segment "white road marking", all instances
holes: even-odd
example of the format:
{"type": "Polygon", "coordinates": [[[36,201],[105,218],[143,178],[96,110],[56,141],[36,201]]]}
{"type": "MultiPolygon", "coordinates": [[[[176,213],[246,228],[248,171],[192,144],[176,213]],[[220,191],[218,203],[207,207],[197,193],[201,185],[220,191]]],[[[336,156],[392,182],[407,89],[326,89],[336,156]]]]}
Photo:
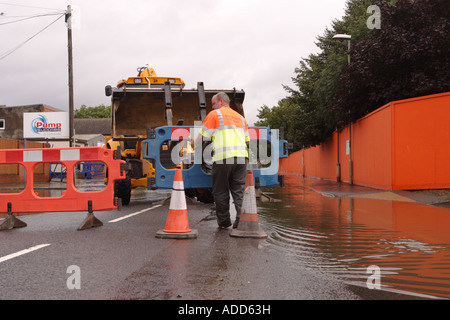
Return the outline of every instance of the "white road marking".
{"type": "Polygon", "coordinates": [[[109,221],[109,223],[114,223],[131,217],[142,213],[156,208],[161,206],[163,205],[155,205],[155,206],[139,211],[122,217],[109,221]]]}
{"type": "Polygon", "coordinates": [[[42,244],[29,248],[30,249],[25,249],[15,253],[5,256],[0,258],[0,263],[14,258],[31,252],[48,246],[52,244],[42,244]]]}

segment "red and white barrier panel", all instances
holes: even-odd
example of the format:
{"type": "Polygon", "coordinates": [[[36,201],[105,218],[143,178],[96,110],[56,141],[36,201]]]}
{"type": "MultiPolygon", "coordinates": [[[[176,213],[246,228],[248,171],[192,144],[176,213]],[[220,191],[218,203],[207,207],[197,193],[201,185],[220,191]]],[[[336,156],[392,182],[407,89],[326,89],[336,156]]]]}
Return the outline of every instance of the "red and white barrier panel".
{"type": "Polygon", "coordinates": [[[125,172],[121,168],[121,164],[126,162],[114,158],[113,150],[100,147],[84,147],[80,148],[57,148],[35,149],[6,149],[0,150],[0,164],[20,164],[25,168],[26,180],[25,189],[18,193],[0,193],[0,213],[8,213],[9,216],[15,213],[58,212],[87,211],[92,214],[94,211],[111,210],[117,208],[117,201],[114,197],[114,182],[125,178],[125,172]],[[67,185],[66,190],[61,197],[38,197],[34,190],[34,168],[41,163],[49,163],[54,162],[62,163],[66,168],[67,185]],[[73,179],[76,165],[81,162],[102,162],[108,167],[108,182],[104,189],[100,191],[90,191],[86,192],[80,191],[75,187],[73,179]]]}

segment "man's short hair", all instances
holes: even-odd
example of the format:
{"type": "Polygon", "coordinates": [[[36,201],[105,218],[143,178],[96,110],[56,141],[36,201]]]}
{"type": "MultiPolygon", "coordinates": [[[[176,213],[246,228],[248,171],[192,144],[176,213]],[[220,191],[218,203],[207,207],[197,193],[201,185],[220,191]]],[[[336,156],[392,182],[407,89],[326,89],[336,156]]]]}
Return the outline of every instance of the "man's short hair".
{"type": "Polygon", "coordinates": [[[220,92],[215,95],[214,94],[215,99],[219,100],[221,99],[227,104],[231,103],[230,102],[230,99],[228,95],[224,92],[220,92]]]}

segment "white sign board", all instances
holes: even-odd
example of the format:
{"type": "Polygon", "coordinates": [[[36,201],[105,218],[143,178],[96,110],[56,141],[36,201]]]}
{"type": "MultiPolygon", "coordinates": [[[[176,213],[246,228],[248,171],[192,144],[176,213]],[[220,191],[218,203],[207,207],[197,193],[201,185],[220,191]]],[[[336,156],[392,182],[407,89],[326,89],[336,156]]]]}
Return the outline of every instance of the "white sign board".
{"type": "Polygon", "coordinates": [[[69,133],[70,129],[69,117],[68,112],[40,112],[36,113],[23,113],[23,138],[33,138],[56,139],[68,139],[70,135],[69,133]]]}

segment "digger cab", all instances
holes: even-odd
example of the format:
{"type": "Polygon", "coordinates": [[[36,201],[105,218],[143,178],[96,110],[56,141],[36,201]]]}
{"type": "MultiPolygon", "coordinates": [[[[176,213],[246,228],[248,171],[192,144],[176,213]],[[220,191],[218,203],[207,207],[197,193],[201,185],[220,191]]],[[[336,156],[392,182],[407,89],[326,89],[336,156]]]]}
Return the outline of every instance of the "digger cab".
{"type": "Polygon", "coordinates": [[[138,73],[137,76],[125,79],[118,82],[117,87],[118,88],[125,86],[129,88],[163,88],[165,83],[168,82],[174,88],[184,88],[185,84],[181,78],[175,77],[157,77],[156,73],[152,67],[147,65],[148,66],[142,67],[137,68],[138,73]]]}

